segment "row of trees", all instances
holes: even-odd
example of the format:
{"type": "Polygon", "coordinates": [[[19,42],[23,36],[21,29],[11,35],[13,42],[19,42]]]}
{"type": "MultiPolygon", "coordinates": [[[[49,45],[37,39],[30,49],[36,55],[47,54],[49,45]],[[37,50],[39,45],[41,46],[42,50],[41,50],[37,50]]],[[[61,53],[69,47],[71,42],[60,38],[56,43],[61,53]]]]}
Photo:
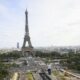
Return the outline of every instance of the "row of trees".
{"type": "Polygon", "coordinates": [[[51,52],[45,53],[40,51],[36,51],[35,56],[37,57],[48,58],[52,59],[59,58],[61,57],[60,53],[56,52],[51,52]]]}
{"type": "Polygon", "coordinates": [[[73,53],[74,54],[70,53],[69,54],[65,54],[63,55],[68,57],[64,58],[65,59],[61,61],[61,63],[63,66],[67,66],[69,69],[73,69],[79,71],[80,71],[80,53],[75,54],[73,53]]]}
{"type": "Polygon", "coordinates": [[[0,61],[7,61],[11,59],[16,59],[22,56],[21,51],[11,51],[13,52],[9,52],[1,54],[0,55],[0,61]]]}
{"type": "Polygon", "coordinates": [[[0,80],[4,80],[4,77],[5,79],[8,75],[9,77],[9,73],[7,69],[8,69],[8,66],[5,64],[1,62],[0,63],[0,80]]]}
{"type": "Polygon", "coordinates": [[[4,80],[4,77],[5,79],[8,75],[9,77],[9,72],[6,70],[0,70],[0,80],[4,80]]]}

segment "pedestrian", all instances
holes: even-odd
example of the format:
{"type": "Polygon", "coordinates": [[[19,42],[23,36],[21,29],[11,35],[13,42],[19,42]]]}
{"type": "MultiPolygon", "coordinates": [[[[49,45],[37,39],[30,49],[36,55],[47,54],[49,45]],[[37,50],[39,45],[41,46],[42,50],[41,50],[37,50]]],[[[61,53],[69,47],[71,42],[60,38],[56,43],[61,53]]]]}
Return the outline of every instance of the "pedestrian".
{"type": "Polygon", "coordinates": [[[51,75],[51,64],[48,64],[48,74],[51,75]]]}

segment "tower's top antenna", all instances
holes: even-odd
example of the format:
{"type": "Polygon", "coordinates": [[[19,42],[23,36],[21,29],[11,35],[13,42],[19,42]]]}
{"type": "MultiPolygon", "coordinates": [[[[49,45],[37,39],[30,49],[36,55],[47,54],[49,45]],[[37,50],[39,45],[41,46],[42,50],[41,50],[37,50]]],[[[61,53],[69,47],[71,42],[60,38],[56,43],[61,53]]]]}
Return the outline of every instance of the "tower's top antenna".
{"type": "Polygon", "coordinates": [[[25,13],[26,14],[28,14],[27,7],[25,13]]]}

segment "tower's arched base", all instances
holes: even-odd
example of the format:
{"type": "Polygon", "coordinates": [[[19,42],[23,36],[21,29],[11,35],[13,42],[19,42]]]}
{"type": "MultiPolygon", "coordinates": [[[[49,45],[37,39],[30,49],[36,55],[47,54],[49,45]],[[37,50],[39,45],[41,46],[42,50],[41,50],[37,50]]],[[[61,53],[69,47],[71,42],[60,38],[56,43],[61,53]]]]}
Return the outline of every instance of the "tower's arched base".
{"type": "Polygon", "coordinates": [[[24,57],[33,56],[34,56],[34,52],[33,48],[25,47],[26,48],[22,48],[22,53],[24,57]]]}

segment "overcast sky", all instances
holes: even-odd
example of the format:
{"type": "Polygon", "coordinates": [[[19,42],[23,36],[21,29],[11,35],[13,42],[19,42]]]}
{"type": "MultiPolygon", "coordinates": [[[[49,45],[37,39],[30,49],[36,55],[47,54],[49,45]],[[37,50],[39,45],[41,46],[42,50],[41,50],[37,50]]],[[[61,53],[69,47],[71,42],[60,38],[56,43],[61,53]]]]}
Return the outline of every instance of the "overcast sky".
{"type": "Polygon", "coordinates": [[[0,0],[0,48],[11,47],[16,47],[17,42],[19,42],[21,47],[23,43],[25,24],[25,15],[24,13],[27,7],[28,12],[29,28],[30,35],[32,43],[32,44],[34,47],[41,46],[70,46],[80,45],[80,0],[0,0]]]}

